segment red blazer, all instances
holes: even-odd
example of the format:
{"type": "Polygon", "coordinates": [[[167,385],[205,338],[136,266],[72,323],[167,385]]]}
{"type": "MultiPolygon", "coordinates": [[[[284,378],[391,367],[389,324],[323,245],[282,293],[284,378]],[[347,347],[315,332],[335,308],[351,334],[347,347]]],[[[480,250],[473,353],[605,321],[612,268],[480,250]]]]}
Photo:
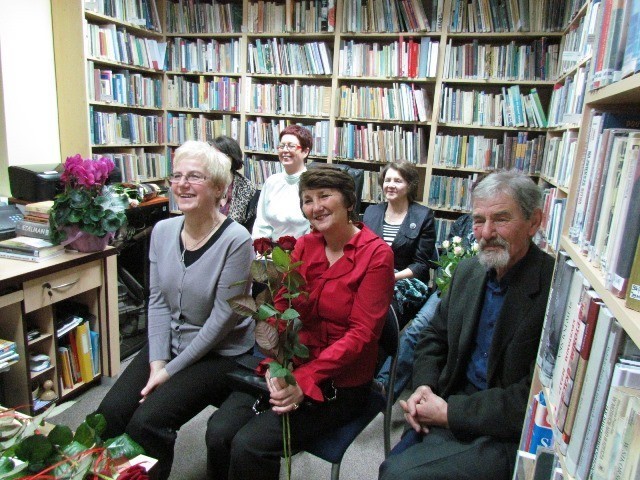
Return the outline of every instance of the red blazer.
{"type": "MultiPolygon", "coordinates": [[[[373,232],[363,225],[357,224],[362,230],[352,238],[344,248],[344,255],[330,267],[325,252],[325,239],[320,233],[311,233],[299,238],[292,254],[293,261],[302,260],[299,270],[307,282],[308,298],[302,295],[293,301],[293,305],[300,314],[303,325],[299,332],[300,342],[309,348],[309,358],[295,361],[293,374],[305,395],[316,401],[324,401],[320,385],[327,380],[333,380],[336,387],[352,387],[362,385],[372,380],[377,359],[378,343],[392,298],[394,285],[394,261],[392,249],[373,232]]],[[[279,295],[276,299],[276,308],[283,312],[288,306],[288,301],[279,295]]]]}

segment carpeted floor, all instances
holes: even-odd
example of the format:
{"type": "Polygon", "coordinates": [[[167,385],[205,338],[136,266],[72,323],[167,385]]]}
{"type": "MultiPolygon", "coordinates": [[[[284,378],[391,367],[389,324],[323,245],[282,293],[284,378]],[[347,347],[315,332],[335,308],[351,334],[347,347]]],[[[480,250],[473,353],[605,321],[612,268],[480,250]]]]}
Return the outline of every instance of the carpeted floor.
{"type": "MultiPolygon", "coordinates": [[[[174,463],[170,480],[205,480],[206,456],[204,438],[207,420],[214,407],[210,407],[195,417],[180,430],[176,446],[174,463]]],[[[343,460],[340,478],[344,480],[368,480],[377,478],[378,468],[384,457],[383,438],[383,415],[379,414],[377,418],[366,428],[350,447],[343,460]]],[[[75,400],[75,404],[58,416],[49,418],[51,422],[65,424],[74,429],[79,425],[86,415],[94,411],[114,381],[110,379],[103,379],[102,384],[91,389],[75,400]]],[[[326,480],[330,479],[331,465],[307,453],[301,453],[293,457],[292,468],[292,477],[297,480],[326,480]]],[[[404,426],[401,408],[394,404],[393,418],[392,447],[397,442],[404,426]]],[[[122,365],[124,369],[130,360],[125,360],[122,365]]],[[[286,478],[283,471],[280,478],[286,478]]]]}

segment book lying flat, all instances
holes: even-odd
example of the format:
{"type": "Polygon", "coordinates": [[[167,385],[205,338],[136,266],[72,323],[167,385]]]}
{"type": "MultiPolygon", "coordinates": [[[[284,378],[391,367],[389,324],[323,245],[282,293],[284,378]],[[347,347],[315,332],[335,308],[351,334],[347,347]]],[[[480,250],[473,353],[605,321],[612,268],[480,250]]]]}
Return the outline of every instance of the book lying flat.
{"type": "Polygon", "coordinates": [[[42,257],[25,254],[15,252],[0,251],[0,258],[3,258],[15,260],[20,260],[34,262],[43,262],[60,255],[64,254],[65,250],[62,249],[57,251],[50,255],[42,257]]]}
{"type": "Polygon", "coordinates": [[[50,255],[64,248],[63,246],[51,243],[50,241],[40,238],[21,236],[16,237],[0,241],[0,251],[20,253],[25,253],[33,256],[37,256],[41,257],[50,255]]]}

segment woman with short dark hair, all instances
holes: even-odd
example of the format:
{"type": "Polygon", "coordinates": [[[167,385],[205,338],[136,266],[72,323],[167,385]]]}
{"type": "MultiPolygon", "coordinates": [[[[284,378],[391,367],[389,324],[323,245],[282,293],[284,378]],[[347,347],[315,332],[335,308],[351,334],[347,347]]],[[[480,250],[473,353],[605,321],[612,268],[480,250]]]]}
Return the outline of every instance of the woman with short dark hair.
{"type": "MultiPolygon", "coordinates": [[[[314,231],[298,239],[292,254],[292,262],[302,262],[297,271],[305,278],[307,295],[300,295],[291,300],[300,317],[299,341],[309,349],[308,359],[294,358],[292,372],[297,385],[291,385],[266,373],[270,397],[267,409],[258,415],[253,411],[256,396],[243,392],[234,392],[209,419],[207,435],[209,478],[245,480],[278,480],[283,449],[282,414],[289,413],[290,436],[293,451],[303,450],[318,437],[343,425],[360,413],[369,396],[378,353],[378,343],[386,318],[393,290],[393,252],[383,241],[363,224],[354,222],[355,188],[352,177],[339,169],[323,166],[308,170],[301,175],[299,200],[304,215],[311,223],[314,231]]],[[[283,288],[275,298],[275,307],[284,312],[289,305],[283,288]]]]}
{"type": "Polygon", "coordinates": [[[309,129],[299,125],[289,125],[280,132],[280,143],[276,146],[280,162],[283,166],[284,172],[274,174],[268,177],[262,188],[258,203],[256,219],[252,231],[253,239],[265,237],[276,240],[281,237],[287,235],[297,238],[309,232],[309,223],[298,207],[298,188],[300,177],[306,169],[305,162],[313,145],[313,139],[309,129]]]}

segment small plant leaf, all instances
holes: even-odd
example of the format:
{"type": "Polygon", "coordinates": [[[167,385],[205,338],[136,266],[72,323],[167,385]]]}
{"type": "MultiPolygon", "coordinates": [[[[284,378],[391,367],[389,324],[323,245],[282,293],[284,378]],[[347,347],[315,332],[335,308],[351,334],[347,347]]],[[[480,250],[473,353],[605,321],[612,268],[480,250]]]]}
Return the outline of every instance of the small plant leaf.
{"type": "Polygon", "coordinates": [[[265,320],[268,318],[278,315],[280,313],[274,308],[268,304],[262,304],[259,308],[257,314],[257,319],[260,320],[265,320]]]}
{"type": "Polygon", "coordinates": [[[74,437],[74,441],[79,443],[83,445],[88,448],[91,448],[96,442],[96,434],[94,430],[85,421],[79,425],[79,426],[76,430],[74,437]]]}
{"type": "Polygon", "coordinates": [[[123,434],[105,441],[105,446],[111,457],[111,458],[116,459],[123,457],[130,459],[138,455],[145,453],[143,448],[127,434],[123,434]]]}
{"type": "Polygon", "coordinates": [[[255,331],[256,343],[262,348],[266,350],[270,350],[274,349],[278,347],[279,338],[278,333],[275,327],[266,322],[260,321],[256,325],[255,331]]]}
{"type": "Polygon", "coordinates": [[[304,345],[300,343],[296,343],[293,348],[293,351],[296,357],[301,358],[308,358],[309,354],[309,352],[308,348],[304,345]]]}
{"type": "Polygon", "coordinates": [[[281,318],[286,321],[292,320],[299,317],[300,316],[298,312],[294,309],[292,308],[288,308],[282,313],[281,318]]]}
{"type": "Polygon", "coordinates": [[[272,253],[272,258],[273,262],[277,268],[281,272],[285,272],[288,270],[291,263],[290,255],[284,250],[280,247],[276,246],[272,253]]]}
{"type": "Polygon", "coordinates": [[[228,302],[233,311],[238,314],[244,316],[253,316],[257,311],[257,306],[255,300],[249,295],[242,294],[242,295],[235,296],[229,299],[228,302]]]}
{"type": "Polygon", "coordinates": [[[94,429],[96,435],[101,436],[104,432],[106,430],[107,424],[105,417],[101,414],[97,413],[98,414],[91,414],[87,416],[85,421],[90,427],[94,429]]]}
{"type": "Polygon", "coordinates": [[[15,451],[16,457],[23,461],[29,463],[30,469],[33,467],[40,469],[48,457],[52,454],[54,450],[53,446],[47,438],[43,435],[33,435],[23,439],[18,445],[15,451]]]}
{"type": "Polygon", "coordinates": [[[47,436],[51,443],[60,447],[64,447],[73,441],[73,433],[68,426],[60,425],[56,425],[47,436]]]}

